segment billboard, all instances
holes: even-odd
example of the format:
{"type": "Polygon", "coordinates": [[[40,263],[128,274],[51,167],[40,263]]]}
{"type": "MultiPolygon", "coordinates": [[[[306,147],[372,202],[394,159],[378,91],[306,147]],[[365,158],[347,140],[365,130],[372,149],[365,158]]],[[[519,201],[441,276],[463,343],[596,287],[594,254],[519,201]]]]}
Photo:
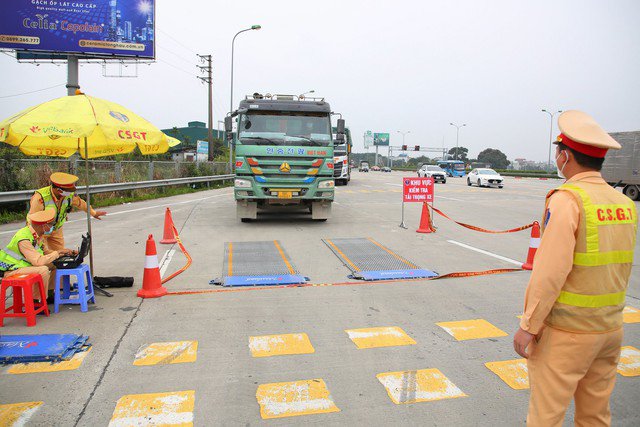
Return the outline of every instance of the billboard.
{"type": "Polygon", "coordinates": [[[374,137],[373,139],[374,145],[379,146],[389,146],[389,140],[390,138],[389,133],[374,133],[374,137]]]}
{"type": "Polygon", "coordinates": [[[208,141],[197,140],[197,153],[202,154],[208,154],[208,149],[209,145],[208,141]]]}
{"type": "Polygon", "coordinates": [[[155,58],[155,0],[87,0],[80,2],[57,0],[1,0],[0,5],[0,48],[46,52],[90,54],[94,56],[155,58]]]}
{"type": "Polygon", "coordinates": [[[364,148],[367,149],[371,146],[373,145],[373,133],[370,131],[366,131],[365,135],[364,136],[364,148]]]}

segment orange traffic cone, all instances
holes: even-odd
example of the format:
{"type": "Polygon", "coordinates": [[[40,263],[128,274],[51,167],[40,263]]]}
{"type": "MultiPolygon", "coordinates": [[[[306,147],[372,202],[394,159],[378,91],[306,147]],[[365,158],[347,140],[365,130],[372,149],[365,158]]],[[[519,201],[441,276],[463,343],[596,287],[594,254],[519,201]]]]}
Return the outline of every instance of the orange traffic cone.
{"type": "Polygon", "coordinates": [[[426,202],[424,202],[423,205],[420,223],[420,225],[416,232],[423,233],[429,233],[436,232],[432,225],[428,206],[426,202]]]}
{"type": "Polygon", "coordinates": [[[173,222],[170,209],[167,206],[165,213],[164,229],[163,238],[160,242],[162,244],[173,244],[177,243],[173,230],[173,222]]]}
{"type": "Polygon", "coordinates": [[[539,222],[535,221],[532,228],[530,241],[530,245],[526,262],[522,265],[522,269],[529,270],[533,270],[533,263],[536,252],[540,242],[540,229],[539,222]]]}
{"type": "Polygon", "coordinates": [[[156,246],[152,235],[150,234],[147,241],[146,248],[146,257],[142,289],[138,290],[137,297],[150,298],[160,297],[167,294],[167,290],[162,286],[160,273],[157,256],[156,246]]]}

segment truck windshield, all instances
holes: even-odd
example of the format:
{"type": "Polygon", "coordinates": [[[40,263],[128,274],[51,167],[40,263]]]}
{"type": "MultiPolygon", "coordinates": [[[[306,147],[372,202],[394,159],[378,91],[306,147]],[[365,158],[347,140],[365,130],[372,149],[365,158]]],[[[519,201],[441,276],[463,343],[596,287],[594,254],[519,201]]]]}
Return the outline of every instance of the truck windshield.
{"type": "Polygon", "coordinates": [[[328,146],[332,144],[329,115],[325,114],[303,113],[299,114],[293,113],[284,113],[271,112],[267,113],[250,113],[241,115],[238,126],[240,143],[246,145],[275,145],[316,146],[328,146]]]}
{"type": "Polygon", "coordinates": [[[334,155],[337,156],[346,156],[347,154],[347,149],[346,144],[342,144],[340,145],[335,145],[334,148],[334,155]]]}

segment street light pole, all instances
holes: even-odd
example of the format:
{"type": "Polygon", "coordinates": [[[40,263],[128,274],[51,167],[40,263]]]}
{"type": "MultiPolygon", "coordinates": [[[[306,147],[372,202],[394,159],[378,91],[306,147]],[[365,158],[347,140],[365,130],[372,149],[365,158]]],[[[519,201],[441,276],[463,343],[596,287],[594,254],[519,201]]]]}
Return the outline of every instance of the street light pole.
{"type": "Polygon", "coordinates": [[[451,123],[449,124],[457,128],[456,139],[456,145],[455,156],[455,160],[458,160],[458,156],[459,138],[459,132],[460,128],[466,126],[466,124],[459,125],[453,124],[455,123],[451,123]]]}
{"type": "Polygon", "coordinates": [[[551,112],[545,109],[540,110],[550,115],[550,133],[549,142],[548,159],[548,163],[547,172],[551,172],[551,155],[553,139],[553,119],[555,115],[555,114],[563,112],[561,111],[563,110],[559,110],[555,112],[551,112]]]}
{"type": "Polygon", "coordinates": [[[304,96],[307,94],[315,93],[315,90],[312,90],[305,92],[299,95],[298,98],[300,99],[304,99],[304,96]]]}
{"type": "MultiPolygon", "coordinates": [[[[257,30],[261,29],[261,25],[252,25],[250,28],[244,29],[240,31],[235,34],[232,40],[231,70],[230,93],[230,112],[234,111],[233,110],[233,78],[234,72],[233,74],[234,64],[234,45],[236,37],[240,34],[244,32],[253,30],[257,30]]],[[[231,173],[233,170],[233,158],[232,154],[233,150],[232,143],[233,142],[229,141],[229,169],[231,173]]]]}

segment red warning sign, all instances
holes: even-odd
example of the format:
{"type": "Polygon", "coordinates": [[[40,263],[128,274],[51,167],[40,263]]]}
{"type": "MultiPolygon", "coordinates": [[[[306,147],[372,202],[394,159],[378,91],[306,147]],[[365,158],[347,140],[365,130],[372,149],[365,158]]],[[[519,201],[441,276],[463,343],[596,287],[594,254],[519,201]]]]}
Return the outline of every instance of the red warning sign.
{"type": "Polygon", "coordinates": [[[412,178],[403,178],[403,202],[433,202],[434,192],[434,181],[432,177],[416,178],[410,177],[412,178]]]}

